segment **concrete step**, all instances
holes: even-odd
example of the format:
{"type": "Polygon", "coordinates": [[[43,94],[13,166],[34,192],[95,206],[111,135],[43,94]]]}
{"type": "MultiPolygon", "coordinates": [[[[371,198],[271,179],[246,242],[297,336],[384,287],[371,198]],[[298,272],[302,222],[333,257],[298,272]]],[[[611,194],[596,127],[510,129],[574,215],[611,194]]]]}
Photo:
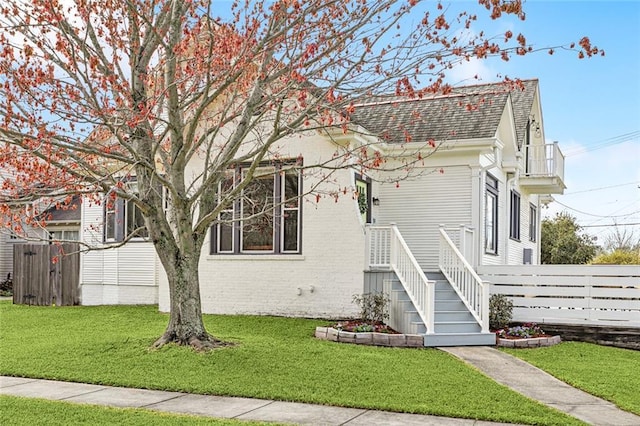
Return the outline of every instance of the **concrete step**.
{"type": "Polygon", "coordinates": [[[425,334],[424,343],[424,347],[451,346],[492,346],[496,344],[496,337],[494,333],[438,333],[436,334],[425,334]]]}
{"type": "Polygon", "coordinates": [[[475,321],[448,321],[450,322],[437,321],[434,325],[434,329],[435,333],[477,333],[481,331],[481,326],[475,321]]]}

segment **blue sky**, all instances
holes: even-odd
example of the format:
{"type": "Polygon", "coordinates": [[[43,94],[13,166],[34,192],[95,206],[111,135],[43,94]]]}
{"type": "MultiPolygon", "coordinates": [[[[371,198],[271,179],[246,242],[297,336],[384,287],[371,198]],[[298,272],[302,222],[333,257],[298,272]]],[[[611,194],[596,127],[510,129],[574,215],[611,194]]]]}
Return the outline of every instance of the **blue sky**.
{"type": "MultiPolygon", "coordinates": [[[[526,21],[511,18],[494,21],[483,19],[477,24],[477,31],[484,30],[489,34],[500,34],[509,29],[516,34],[522,32],[530,43],[540,47],[569,43],[587,35],[592,43],[605,50],[606,56],[579,60],[574,52],[557,50],[553,56],[543,53],[513,59],[508,62],[496,60],[472,64],[454,71],[451,79],[461,81],[477,73],[486,81],[495,81],[497,73],[514,78],[539,78],[544,119],[545,136],[548,141],[558,141],[566,157],[565,170],[565,182],[568,187],[564,195],[554,196],[559,203],[554,203],[542,214],[549,217],[562,210],[570,212],[586,230],[603,240],[611,230],[614,222],[639,224],[627,227],[640,236],[640,1],[542,1],[530,0],[525,3],[526,21]]],[[[471,9],[475,2],[467,1],[454,1],[452,7],[471,9]]]]}

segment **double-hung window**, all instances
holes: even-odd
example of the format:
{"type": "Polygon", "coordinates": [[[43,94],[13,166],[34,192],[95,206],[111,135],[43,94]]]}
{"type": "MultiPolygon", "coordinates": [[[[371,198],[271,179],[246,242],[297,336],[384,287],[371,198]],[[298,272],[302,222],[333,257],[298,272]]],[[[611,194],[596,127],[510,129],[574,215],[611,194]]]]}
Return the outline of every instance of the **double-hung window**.
{"type": "MultiPolygon", "coordinates": [[[[264,253],[279,254],[300,253],[301,247],[300,234],[301,220],[300,198],[301,192],[300,173],[284,163],[273,166],[258,167],[253,173],[252,179],[233,202],[224,209],[218,217],[218,223],[212,227],[212,240],[211,253],[216,254],[259,254],[264,253]]],[[[241,166],[229,172],[228,178],[219,186],[219,201],[222,201],[227,193],[247,178],[250,168],[241,166]]]]}
{"type": "Polygon", "coordinates": [[[521,210],[520,205],[520,194],[513,190],[511,190],[510,197],[510,238],[516,240],[520,241],[520,214],[521,210]]]}
{"type": "Polygon", "coordinates": [[[485,192],[484,242],[485,252],[491,254],[498,254],[498,180],[487,173],[486,177],[485,192]]]}

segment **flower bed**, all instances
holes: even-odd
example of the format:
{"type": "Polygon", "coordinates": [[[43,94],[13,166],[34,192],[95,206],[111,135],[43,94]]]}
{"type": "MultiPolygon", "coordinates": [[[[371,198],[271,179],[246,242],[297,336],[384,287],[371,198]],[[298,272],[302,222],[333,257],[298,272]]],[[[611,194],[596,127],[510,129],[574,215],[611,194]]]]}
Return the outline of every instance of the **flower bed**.
{"type": "Polygon", "coordinates": [[[396,347],[424,347],[424,336],[416,334],[401,334],[396,332],[392,333],[388,332],[354,332],[342,330],[332,327],[316,327],[315,334],[315,338],[336,342],[369,345],[396,347]]]}
{"type": "Polygon", "coordinates": [[[496,331],[496,346],[518,348],[526,348],[552,346],[561,342],[560,336],[553,336],[547,335],[536,323],[526,323],[524,324],[500,329],[496,331]]]}
{"type": "Polygon", "coordinates": [[[561,342],[560,336],[547,336],[549,337],[526,338],[503,338],[497,337],[496,341],[496,345],[500,347],[521,348],[531,348],[552,346],[561,342]]]}

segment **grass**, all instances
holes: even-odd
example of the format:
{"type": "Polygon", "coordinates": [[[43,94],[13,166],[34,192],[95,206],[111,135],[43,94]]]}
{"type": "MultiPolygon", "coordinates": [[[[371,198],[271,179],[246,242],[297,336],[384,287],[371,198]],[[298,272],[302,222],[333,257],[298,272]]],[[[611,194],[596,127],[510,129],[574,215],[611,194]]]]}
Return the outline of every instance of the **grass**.
{"type": "Polygon", "coordinates": [[[268,423],[248,422],[228,419],[222,420],[203,417],[169,414],[140,409],[102,407],[93,405],[74,404],[66,402],[8,396],[0,396],[0,419],[5,426],[20,425],[35,425],[39,424],[54,425],[111,425],[115,424],[129,426],[150,425],[165,426],[182,425],[186,426],[199,425],[226,426],[243,426],[264,425],[268,423]]]}
{"type": "Polygon", "coordinates": [[[205,316],[207,329],[222,340],[237,342],[236,346],[228,347],[203,354],[184,347],[168,346],[156,351],[147,349],[166,327],[167,316],[158,313],[156,307],[62,307],[58,308],[19,306],[0,301],[0,374],[121,386],[210,394],[252,397],[477,419],[532,424],[582,424],[575,419],[527,398],[495,382],[448,354],[434,349],[399,349],[340,344],[313,339],[314,328],[327,322],[313,320],[250,316],[205,316]]]}
{"type": "Polygon", "coordinates": [[[634,413],[640,416],[640,351],[611,347],[579,342],[565,342],[561,344],[546,348],[523,350],[504,349],[504,351],[520,358],[548,372],[566,383],[614,403],[621,408],[634,413]]]}

